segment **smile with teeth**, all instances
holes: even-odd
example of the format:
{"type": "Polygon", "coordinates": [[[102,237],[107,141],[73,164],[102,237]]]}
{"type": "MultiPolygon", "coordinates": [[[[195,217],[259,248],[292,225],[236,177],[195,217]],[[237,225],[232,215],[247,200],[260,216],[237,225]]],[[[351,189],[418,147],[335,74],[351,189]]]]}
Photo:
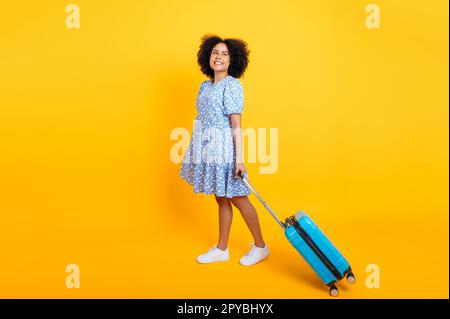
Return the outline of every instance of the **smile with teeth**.
{"type": "Polygon", "coordinates": [[[223,62],[217,61],[215,61],[214,64],[223,64],[223,62]]]}

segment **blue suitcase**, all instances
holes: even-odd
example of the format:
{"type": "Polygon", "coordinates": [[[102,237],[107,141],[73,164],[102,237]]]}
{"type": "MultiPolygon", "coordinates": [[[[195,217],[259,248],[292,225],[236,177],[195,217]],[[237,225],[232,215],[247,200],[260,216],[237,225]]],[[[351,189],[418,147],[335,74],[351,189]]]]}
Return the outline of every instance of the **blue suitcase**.
{"type": "Polygon", "coordinates": [[[286,218],[285,222],[282,222],[273,211],[251,185],[246,177],[242,177],[244,182],[256,196],[284,230],[286,236],[288,240],[314,270],[321,279],[329,288],[330,295],[337,298],[339,291],[335,284],[345,277],[349,284],[355,283],[356,279],[348,262],[306,213],[299,211],[296,215],[286,218]]]}

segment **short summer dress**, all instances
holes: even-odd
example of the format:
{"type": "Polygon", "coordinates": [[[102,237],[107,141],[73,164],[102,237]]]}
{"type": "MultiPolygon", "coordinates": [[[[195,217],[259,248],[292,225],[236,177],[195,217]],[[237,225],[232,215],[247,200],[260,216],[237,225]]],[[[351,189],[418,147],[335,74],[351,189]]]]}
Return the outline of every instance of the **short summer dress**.
{"type": "Polygon", "coordinates": [[[231,114],[242,113],[244,104],[244,92],[240,80],[230,75],[214,84],[209,80],[202,81],[197,97],[197,115],[194,121],[194,126],[190,144],[184,155],[180,172],[180,176],[192,186],[195,193],[215,194],[216,196],[229,198],[249,195],[250,191],[241,178],[234,177],[236,162],[236,153],[230,117],[231,114]]]}

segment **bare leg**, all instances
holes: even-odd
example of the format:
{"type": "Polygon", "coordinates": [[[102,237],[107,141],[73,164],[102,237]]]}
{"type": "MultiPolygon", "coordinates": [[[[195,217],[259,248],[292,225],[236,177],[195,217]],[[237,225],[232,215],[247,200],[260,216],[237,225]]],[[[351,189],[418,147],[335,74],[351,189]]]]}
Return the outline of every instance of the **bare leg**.
{"type": "Polygon", "coordinates": [[[262,234],[256,210],[249,200],[247,196],[238,196],[231,198],[231,203],[238,208],[242,215],[244,220],[246,223],[254,239],[255,245],[260,248],[263,248],[265,245],[262,234]]]}
{"type": "Polygon", "coordinates": [[[227,248],[228,239],[232,221],[233,214],[232,211],[232,207],[229,199],[225,197],[220,197],[216,196],[216,200],[218,204],[219,208],[219,239],[217,247],[222,250],[226,250],[227,248]]]}

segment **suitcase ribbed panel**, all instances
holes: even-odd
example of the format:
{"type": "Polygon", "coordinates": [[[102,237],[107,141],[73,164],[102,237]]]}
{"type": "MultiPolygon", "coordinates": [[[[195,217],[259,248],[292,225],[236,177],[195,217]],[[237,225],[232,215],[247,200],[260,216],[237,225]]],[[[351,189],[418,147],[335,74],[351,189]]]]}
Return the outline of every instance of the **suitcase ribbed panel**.
{"type": "Polygon", "coordinates": [[[304,241],[294,228],[295,227],[291,226],[285,229],[285,235],[294,248],[302,255],[305,260],[313,269],[321,279],[324,283],[328,284],[336,280],[333,275],[322,262],[319,258],[312,250],[304,241]]]}
{"type": "Polygon", "coordinates": [[[311,219],[309,216],[303,216],[298,222],[305,231],[318,247],[327,257],[334,266],[340,273],[343,277],[345,271],[350,267],[349,263],[331,242],[318,227],[311,219]]]}
{"type": "MultiPolygon", "coordinates": [[[[346,260],[311,219],[308,215],[301,211],[296,214],[298,223],[308,236],[338,271],[343,276],[346,270],[348,270],[350,266],[346,260]]],[[[298,233],[296,229],[292,226],[285,228],[285,235],[290,242],[303,257],[306,261],[313,269],[325,284],[329,284],[340,279],[335,277],[313,250],[309,246],[298,233]]]]}

